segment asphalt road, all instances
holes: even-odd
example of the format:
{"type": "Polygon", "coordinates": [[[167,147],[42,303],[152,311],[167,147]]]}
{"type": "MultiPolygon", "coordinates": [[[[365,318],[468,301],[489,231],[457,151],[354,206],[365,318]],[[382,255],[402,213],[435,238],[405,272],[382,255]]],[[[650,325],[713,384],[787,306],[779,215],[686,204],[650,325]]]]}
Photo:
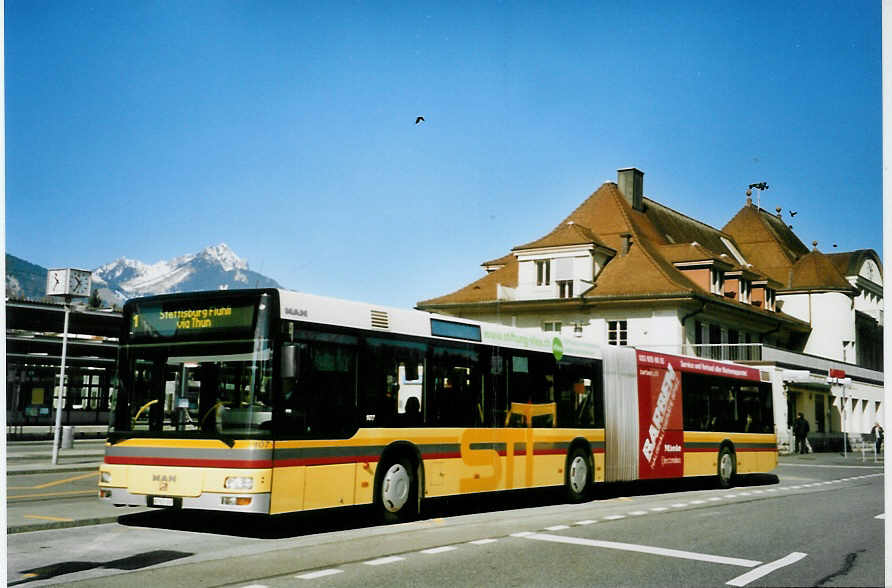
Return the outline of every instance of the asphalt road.
{"type": "Polygon", "coordinates": [[[121,516],[117,523],[15,534],[8,537],[8,585],[153,586],[219,586],[246,587],[391,585],[440,586],[682,586],[744,585],[749,586],[878,586],[884,583],[884,516],[882,468],[799,463],[782,464],[773,475],[750,476],[739,487],[721,491],[705,480],[607,486],[595,500],[576,505],[564,504],[558,493],[535,491],[429,502],[423,520],[401,525],[378,526],[362,508],[304,514],[271,519],[170,511],[148,511],[121,516]]]}

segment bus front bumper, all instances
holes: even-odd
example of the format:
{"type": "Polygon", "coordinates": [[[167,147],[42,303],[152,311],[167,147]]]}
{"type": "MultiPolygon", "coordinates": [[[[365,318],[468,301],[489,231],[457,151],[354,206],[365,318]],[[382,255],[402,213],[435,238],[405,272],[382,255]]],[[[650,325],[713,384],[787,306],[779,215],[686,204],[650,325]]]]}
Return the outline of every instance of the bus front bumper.
{"type": "Polygon", "coordinates": [[[177,508],[249,513],[268,514],[270,506],[270,493],[240,494],[205,492],[196,497],[135,494],[124,488],[99,487],[99,499],[116,506],[135,506],[159,508],[177,508]]]}

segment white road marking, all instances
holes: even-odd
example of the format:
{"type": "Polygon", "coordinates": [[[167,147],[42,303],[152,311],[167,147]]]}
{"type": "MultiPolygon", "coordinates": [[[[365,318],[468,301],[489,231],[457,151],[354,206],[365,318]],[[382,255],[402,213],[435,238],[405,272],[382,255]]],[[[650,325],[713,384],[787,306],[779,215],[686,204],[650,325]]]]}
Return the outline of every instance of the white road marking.
{"type": "Polygon", "coordinates": [[[722,497],[711,497],[707,500],[710,502],[713,502],[722,500],[722,497]]]}
{"type": "Polygon", "coordinates": [[[527,536],[528,539],[585,546],[643,553],[699,561],[752,568],[761,564],[759,561],[713,555],[649,546],[598,540],[535,533],[527,536]]]}
{"type": "Polygon", "coordinates": [[[649,514],[647,511],[643,511],[637,510],[639,511],[632,511],[628,513],[629,515],[634,516],[641,516],[649,514]]]}
{"type": "Polygon", "coordinates": [[[825,468],[866,468],[877,469],[883,466],[870,466],[848,465],[829,465],[807,464],[801,464],[783,463],[777,465],[780,467],[802,467],[825,468]]]}
{"type": "Polygon", "coordinates": [[[758,579],[780,568],[794,563],[806,557],[807,554],[799,552],[793,552],[785,557],[775,561],[764,564],[728,582],[727,585],[742,587],[753,581],[758,579]]]}
{"type": "Polygon", "coordinates": [[[660,512],[668,510],[668,507],[654,507],[649,510],[656,512],[660,512]]]}
{"type": "Polygon", "coordinates": [[[452,546],[443,546],[439,547],[422,550],[421,553],[426,554],[437,554],[456,550],[456,547],[452,546]]]}
{"type": "Polygon", "coordinates": [[[878,515],[874,518],[878,519],[885,520],[886,516],[885,517],[885,513],[878,515]]]}
{"type": "Polygon", "coordinates": [[[582,520],[584,521],[579,521],[573,524],[580,526],[584,526],[593,524],[597,522],[598,521],[592,520],[582,520]]]}
{"type": "Polygon", "coordinates": [[[566,525],[556,525],[554,526],[548,527],[544,530],[552,531],[556,531],[563,530],[570,528],[566,525]]]}
{"type": "Polygon", "coordinates": [[[624,519],[626,515],[610,515],[603,517],[605,521],[606,520],[617,520],[624,519]]]}
{"type": "Polygon", "coordinates": [[[295,578],[299,579],[310,580],[325,577],[342,573],[342,570],[336,569],[326,569],[312,572],[295,576],[295,578]]]}
{"type": "Polygon", "coordinates": [[[468,543],[475,545],[482,545],[497,542],[497,539],[487,538],[488,539],[483,539],[471,541],[468,543]]]}
{"type": "Polygon", "coordinates": [[[534,534],[533,532],[523,531],[525,532],[520,532],[511,534],[512,537],[527,537],[534,534]]]}
{"type": "Polygon", "coordinates": [[[700,505],[698,504],[703,504],[706,502],[703,500],[691,500],[690,503],[691,504],[700,505]]]}
{"type": "Polygon", "coordinates": [[[688,506],[688,504],[686,503],[678,503],[670,505],[674,508],[683,508],[688,506]]]}
{"type": "Polygon", "coordinates": [[[375,566],[388,564],[393,563],[404,560],[405,558],[397,556],[390,556],[362,562],[366,565],[375,566]]]}

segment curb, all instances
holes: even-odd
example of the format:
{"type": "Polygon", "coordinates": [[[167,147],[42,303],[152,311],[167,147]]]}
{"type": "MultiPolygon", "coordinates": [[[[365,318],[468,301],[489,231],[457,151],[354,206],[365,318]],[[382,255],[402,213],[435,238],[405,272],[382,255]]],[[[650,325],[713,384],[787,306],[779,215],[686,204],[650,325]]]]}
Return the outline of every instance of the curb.
{"type": "Polygon", "coordinates": [[[101,524],[114,523],[118,521],[120,515],[105,517],[98,517],[86,519],[81,519],[69,521],[54,521],[25,525],[17,525],[7,527],[7,535],[24,533],[34,531],[51,530],[84,526],[89,526],[101,524]]]}
{"type": "Polygon", "coordinates": [[[37,465],[27,469],[19,469],[13,470],[7,469],[6,476],[53,473],[54,472],[74,472],[98,470],[101,464],[100,462],[86,464],[80,465],[59,466],[51,467],[37,465]]]}

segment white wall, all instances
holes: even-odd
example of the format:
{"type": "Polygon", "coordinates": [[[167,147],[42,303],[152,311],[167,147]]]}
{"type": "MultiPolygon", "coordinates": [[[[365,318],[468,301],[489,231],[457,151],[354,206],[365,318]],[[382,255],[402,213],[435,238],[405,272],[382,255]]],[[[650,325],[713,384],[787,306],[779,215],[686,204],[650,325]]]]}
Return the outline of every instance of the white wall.
{"type": "Polygon", "coordinates": [[[852,363],[856,361],[854,346],[850,344],[844,348],[843,341],[855,341],[855,316],[852,298],[840,292],[829,292],[825,293],[779,294],[777,298],[783,302],[782,312],[811,323],[812,330],[803,353],[852,363]]]}

